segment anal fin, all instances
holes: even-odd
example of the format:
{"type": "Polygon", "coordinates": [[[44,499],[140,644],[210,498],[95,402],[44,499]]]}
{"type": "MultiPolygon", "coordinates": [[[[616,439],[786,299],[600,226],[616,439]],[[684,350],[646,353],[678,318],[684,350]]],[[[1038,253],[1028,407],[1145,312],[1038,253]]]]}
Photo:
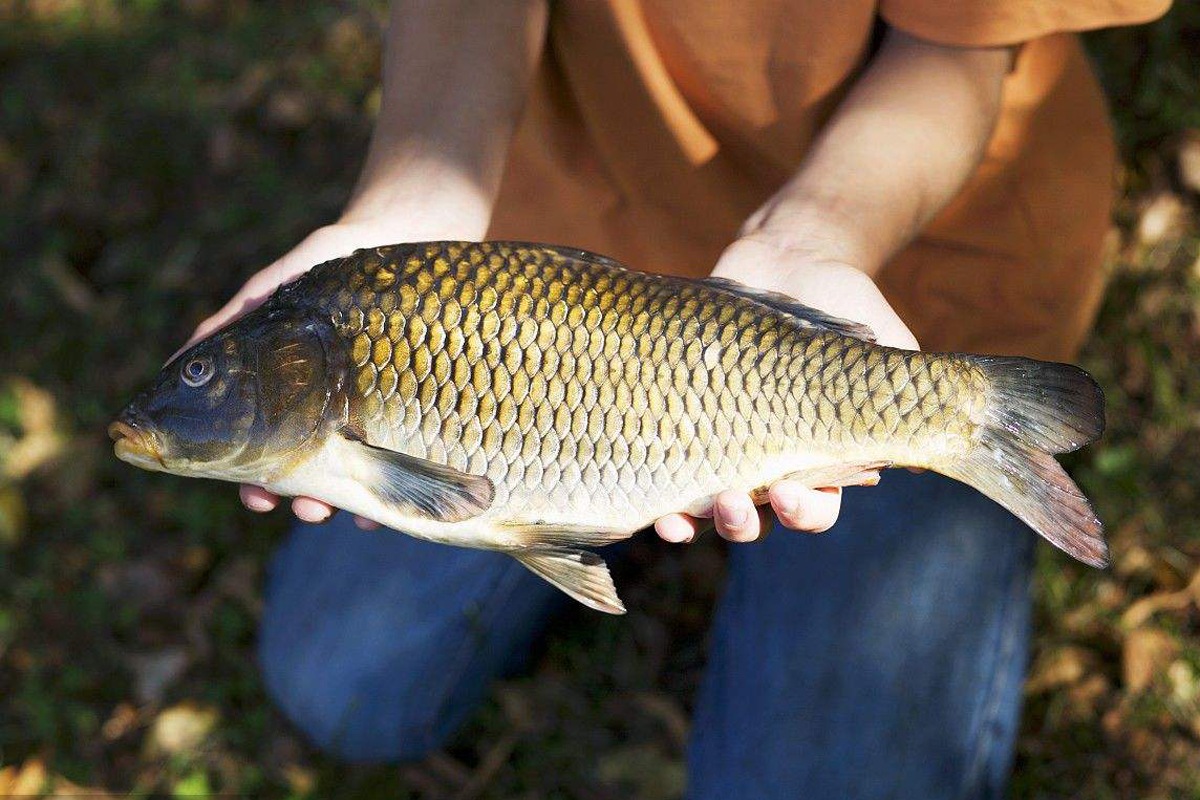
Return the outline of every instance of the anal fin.
{"type": "Polygon", "coordinates": [[[513,538],[519,542],[521,546],[533,548],[546,547],[595,547],[614,543],[631,537],[635,531],[622,528],[605,527],[588,524],[577,524],[541,521],[504,523],[503,528],[513,534],[513,538]]]}
{"type": "Polygon", "coordinates": [[[563,547],[548,547],[516,551],[510,553],[527,568],[578,601],[593,609],[612,614],[623,614],[627,611],[618,596],[607,566],[601,556],[586,550],[563,547]]]}

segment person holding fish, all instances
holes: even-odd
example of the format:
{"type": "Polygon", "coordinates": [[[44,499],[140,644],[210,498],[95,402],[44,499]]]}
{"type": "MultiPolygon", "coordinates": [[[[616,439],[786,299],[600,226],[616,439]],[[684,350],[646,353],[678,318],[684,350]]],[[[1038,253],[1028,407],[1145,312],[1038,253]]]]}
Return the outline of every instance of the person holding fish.
{"type": "MultiPolygon", "coordinates": [[[[386,42],[382,103],[365,167],[340,220],[317,231],[256,276],[195,333],[197,344],[166,367],[172,394],[252,369],[282,375],[328,421],[331,391],[310,399],[310,363],[332,357],[344,332],[350,383],[362,390],[319,453],[283,477],[227,470],[217,476],[244,481],[242,502],[267,512],[286,494],[304,525],[281,548],[270,568],[260,654],[268,688],[290,718],[319,745],[352,760],[419,758],[445,741],[485,695],[489,681],[523,657],[564,595],[621,611],[604,566],[575,545],[602,544],[631,532],[601,517],[554,521],[557,508],[595,506],[603,476],[504,470],[435,429],[417,451],[388,439],[386,400],[405,391],[396,349],[408,334],[386,334],[388,307],[403,309],[409,276],[447,287],[425,324],[464,319],[486,290],[454,264],[493,264],[504,285],[596,293],[599,326],[609,307],[665,310],[658,325],[665,360],[673,329],[694,384],[725,368],[713,406],[740,450],[684,462],[694,495],[648,473],[642,495],[614,479],[630,501],[628,522],[649,523],[669,542],[691,541],[710,514],[717,533],[734,544],[760,540],[771,525],[830,536],[776,535],[732,550],[689,748],[689,796],[696,798],[999,797],[1012,756],[1027,651],[1033,537],[1026,523],[1075,557],[1103,564],[1105,549],[1089,506],[1052,458],[1100,435],[1102,409],[1096,388],[1078,369],[1012,358],[937,355],[959,351],[1066,361],[1086,335],[1102,291],[1101,241],[1109,223],[1114,156],[1103,100],[1075,32],[1146,21],[1165,12],[1166,0],[857,0],[847,3],[691,0],[394,1],[386,42]],[[750,327],[742,338],[704,338],[706,309],[729,309],[750,327]],[[773,441],[798,436],[783,421],[798,412],[809,460],[781,455],[763,467],[773,441]],[[365,527],[381,522],[437,542],[487,529],[489,543],[454,549],[365,527]],[[250,355],[231,331],[256,331],[296,358],[250,355]],[[567,247],[441,245],[390,249],[394,243],[517,239],[567,247]],[[753,401],[770,397],[762,357],[801,411],[753,401]],[[894,473],[843,501],[840,486],[871,482],[892,463],[930,470],[894,473]],[[637,276],[573,247],[604,254],[675,283],[637,276]],[[288,315],[318,308],[330,327],[314,331],[288,315]],[[375,285],[368,309],[345,286],[375,285]],[[327,263],[243,318],[279,286],[327,263]],[[893,376],[881,400],[872,374],[893,376]]],[[[524,347],[551,346],[559,320],[520,291],[499,295],[518,311],[509,334],[524,347]]],[[[149,403],[114,426],[118,453],[153,469],[169,463],[137,452],[149,403]]],[[[645,419],[711,419],[646,381],[645,419]]],[[[557,454],[572,421],[531,406],[528,430],[551,430],[557,454]]],[[[649,423],[620,447],[671,453],[649,423]]],[[[658,353],[653,339],[627,339],[644,377],[658,353]]],[[[546,445],[515,438],[511,456],[546,445]]]]}

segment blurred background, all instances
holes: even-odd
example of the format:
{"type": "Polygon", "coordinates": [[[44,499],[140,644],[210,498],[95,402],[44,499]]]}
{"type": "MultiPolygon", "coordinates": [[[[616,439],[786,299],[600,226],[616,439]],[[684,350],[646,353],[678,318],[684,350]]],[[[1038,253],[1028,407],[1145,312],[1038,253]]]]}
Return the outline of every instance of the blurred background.
{"type": "MultiPolygon", "coordinates": [[[[103,428],[136,387],[251,273],[335,215],[351,187],[377,105],[382,1],[308,4],[207,0],[0,0],[0,534],[0,794],[208,796],[240,794],[301,798],[679,798],[684,784],[683,747],[723,553],[714,541],[674,550],[643,537],[618,581],[631,613],[620,619],[573,610],[555,624],[527,675],[503,684],[453,745],[423,763],[402,767],[346,768],[308,748],[267,701],[253,662],[263,562],[289,522],[282,512],[263,519],[242,511],[232,487],[141,472],[114,460],[103,428]]],[[[1036,647],[1011,793],[1012,798],[1200,798],[1200,116],[1200,4],[1182,2],[1152,26],[1089,34],[1086,39],[1109,95],[1122,146],[1121,200],[1109,238],[1110,291],[1083,362],[1108,391],[1109,432],[1067,463],[1108,523],[1115,567],[1094,572],[1042,546],[1037,579],[1036,647]]]]}

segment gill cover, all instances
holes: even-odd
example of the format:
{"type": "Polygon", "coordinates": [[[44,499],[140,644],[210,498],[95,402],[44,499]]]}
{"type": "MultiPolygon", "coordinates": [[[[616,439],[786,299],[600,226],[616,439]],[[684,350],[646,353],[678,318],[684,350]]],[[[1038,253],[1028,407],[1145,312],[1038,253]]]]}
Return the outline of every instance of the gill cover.
{"type": "Polygon", "coordinates": [[[341,383],[328,372],[327,343],[330,333],[326,326],[299,317],[285,309],[257,310],[187,349],[164,367],[153,385],[134,399],[112,427],[153,445],[153,457],[168,471],[234,479],[252,477],[268,463],[275,463],[310,445],[336,402],[341,383]]]}

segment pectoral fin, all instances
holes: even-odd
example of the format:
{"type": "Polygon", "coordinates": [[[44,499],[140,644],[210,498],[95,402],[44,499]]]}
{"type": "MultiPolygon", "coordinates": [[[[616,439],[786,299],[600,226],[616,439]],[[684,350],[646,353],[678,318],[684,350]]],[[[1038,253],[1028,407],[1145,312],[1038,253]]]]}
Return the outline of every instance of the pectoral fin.
{"type": "Polygon", "coordinates": [[[352,432],[343,431],[345,458],[353,462],[345,465],[363,487],[383,503],[403,513],[415,514],[443,522],[460,522],[480,514],[491,505],[494,494],[493,484],[487,477],[468,474],[437,463],[366,443],[352,432]]]}
{"type": "Polygon", "coordinates": [[[618,596],[607,566],[601,557],[587,550],[561,547],[513,551],[513,556],[530,570],[581,603],[596,610],[612,614],[623,614],[627,611],[618,596]]]}

